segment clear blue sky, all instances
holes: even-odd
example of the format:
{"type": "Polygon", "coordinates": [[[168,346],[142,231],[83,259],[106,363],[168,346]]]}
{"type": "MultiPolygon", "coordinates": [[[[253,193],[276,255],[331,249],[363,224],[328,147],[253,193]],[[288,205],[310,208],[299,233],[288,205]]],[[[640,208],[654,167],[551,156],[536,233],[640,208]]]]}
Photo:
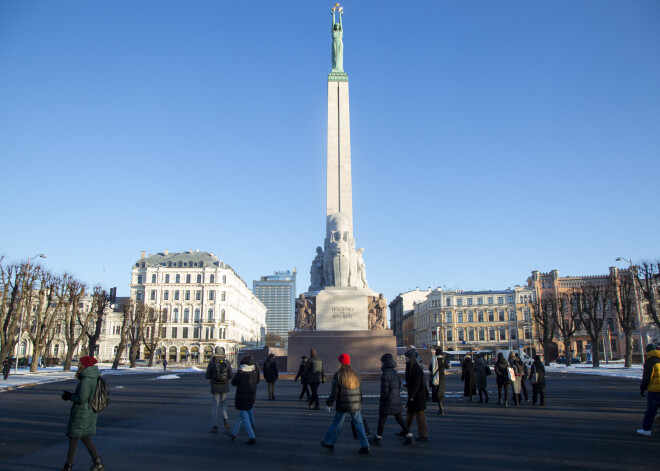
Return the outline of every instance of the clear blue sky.
{"type": "MultiPolygon", "coordinates": [[[[306,290],[315,247],[323,243],[325,224],[326,81],[330,68],[330,1],[87,1],[7,0],[0,3],[0,150],[3,211],[0,251],[11,262],[43,251],[45,265],[56,272],[69,271],[90,285],[118,286],[120,295],[127,295],[131,267],[143,249],[149,253],[194,249],[216,252],[248,282],[276,270],[298,268],[298,292],[306,290]]],[[[446,285],[466,289],[497,289],[524,283],[532,270],[559,269],[561,275],[603,274],[618,255],[634,259],[659,257],[658,177],[660,170],[660,1],[572,1],[345,1],[344,5],[344,66],[350,77],[355,237],[364,254],[369,284],[390,299],[411,288],[446,285]]]]}

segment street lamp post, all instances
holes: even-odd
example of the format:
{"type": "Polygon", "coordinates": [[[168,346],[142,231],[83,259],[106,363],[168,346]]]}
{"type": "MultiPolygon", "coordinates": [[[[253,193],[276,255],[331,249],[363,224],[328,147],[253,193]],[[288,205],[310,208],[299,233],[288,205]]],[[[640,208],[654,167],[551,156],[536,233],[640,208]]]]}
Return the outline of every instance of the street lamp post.
{"type": "MultiPolygon", "coordinates": [[[[16,353],[15,357],[16,359],[14,373],[17,373],[18,360],[19,348],[20,350],[22,332],[24,316],[25,308],[25,302],[24,302],[21,310],[21,314],[19,324],[18,341],[16,347],[16,353]]],[[[25,280],[29,274],[30,266],[31,259],[38,258],[45,258],[47,257],[41,253],[34,256],[28,258],[26,271],[25,280]]],[[[23,296],[26,292],[26,284],[24,279],[23,296]]]]}
{"type": "MultiPolygon", "coordinates": [[[[640,350],[643,360],[644,356],[644,339],[642,333],[642,325],[643,319],[641,311],[637,294],[637,288],[635,284],[635,280],[632,279],[633,290],[635,302],[635,307],[637,311],[638,321],[640,332],[640,339],[641,343],[640,346],[640,350]]],[[[630,263],[630,273],[632,278],[634,275],[634,266],[631,259],[629,260],[625,258],[621,257],[617,257],[615,261],[624,261],[630,263]]],[[[647,344],[650,343],[647,337],[647,344]]]]}

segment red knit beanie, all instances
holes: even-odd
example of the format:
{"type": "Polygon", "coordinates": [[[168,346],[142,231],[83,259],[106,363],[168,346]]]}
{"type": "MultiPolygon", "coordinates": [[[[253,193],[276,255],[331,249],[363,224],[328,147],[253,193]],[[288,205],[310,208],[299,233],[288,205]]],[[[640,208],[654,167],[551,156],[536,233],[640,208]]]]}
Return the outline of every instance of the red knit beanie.
{"type": "Polygon", "coordinates": [[[338,358],[338,360],[341,364],[348,365],[350,364],[350,357],[348,354],[344,353],[342,353],[338,358]]]}
{"type": "Polygon", "coordinates": [[[94,365],[98,362],[97,361],[94,357],[90,356],[84,356],[79,359],[80,364],[81,364],[85,367],[89,367],[94,365]]]}

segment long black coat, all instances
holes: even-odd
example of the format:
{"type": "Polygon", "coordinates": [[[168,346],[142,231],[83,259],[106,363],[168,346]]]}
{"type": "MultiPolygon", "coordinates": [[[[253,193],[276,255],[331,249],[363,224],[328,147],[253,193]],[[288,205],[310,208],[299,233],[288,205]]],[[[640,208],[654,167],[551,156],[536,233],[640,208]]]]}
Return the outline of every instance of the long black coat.
{"type": "Polygon", "coordinates": [[[483,358],[477,358],[474,363],[475,373],[475,384],[476,388],[483,389],[487,389],[487,373],[486,373],[488,366],[483,358]]]}
{"type": "Polygon", "coordinates": [[[511,379],[510,381],[508,372],[509,364],[505,358],[501,360],[503,361],[499,361],[495,364],[494,368],[497,380],[498,387],[502,385],[511,384],[511,379]]]}
{"type": "Polygon", "coordinates": [[[354,389],[347,389],[338,381],[338,373],[335,373],[332,380],[332,386],[330,395],[326,401],[326,405],[331,406],[336,400],[336,412],[355,412],[360,410],[362,401],[361,394],[361,385],[354,389]]]}
{"type": "Polygon", "coordinates": [[[236,386],[235,403],[235,408],[238,410],[250,410],[253,406],[256,399],[256,391],[259,380],[259,369],[253,361],[247,364],[241,364],[238,371],[234,376],[231,382],[233,386],[236,386]]]}
{"type": "Polygon", "coordinates": [[[277,365],[274,359],[267,359],[263,366],[263,375],[266,382],[275,382],[278,378],[278,372],[277,365]]]}
{"type": "Polygon", "coordinates": [[[450,364],[444,355],[438,355],[431,358],[431,363],[429,367],[429,371],[430,375],[429,380],[429,385],[432,390],[432,401],[436,402],[445,395],[445,370],[450,368],[450,364]],[[433,383],[437,381],[437,385],[433,383]]]}
{"type": "Polygon", "coordinates": [[[300,377],[301,383],[301,384],[305,385],[308,384],[308,376],[306,372],[308,362],[306,361],[308,360],[303,360],[300,365],[299,368],[297,375],[296,374],[295,381],[297,381],[300,377]]]}
{"type": "Polygon", "coordinates": [[[401,380],[400,380],[396,369],[397,365],[393,358],[389,358],[383,362],[382,369],[379,408],[379,415],[394,415],[403,411],[400,395],[401,380]]]}
{"type": "Polygon", "coordinates": [[[534,374],[534,373],[538,373],[538,378],[537,383],[532,385],[533,391],[541,392],[545,392],[546,387],[545,372],[544,364],[540,361],[534,361],[530,370],[530,381],[534,374]]]}
{"type": "Polygon", "coordinates": [[[464,396],[470,396],[476,394],[475,383],[475,366],[470,357],[466,357],[463,362],[462,367],[462,373],[461,378],[464,382],[464,396]]]}
{"type": "Polygon", "coordinates": [[[425,411],[428,398],[428,391],[423,370],[420,364],[414,359],[412,359],[406,363],[406,379],[408,394],[408,399],[406,407],[410,410],[417,411],[425,411]]]}

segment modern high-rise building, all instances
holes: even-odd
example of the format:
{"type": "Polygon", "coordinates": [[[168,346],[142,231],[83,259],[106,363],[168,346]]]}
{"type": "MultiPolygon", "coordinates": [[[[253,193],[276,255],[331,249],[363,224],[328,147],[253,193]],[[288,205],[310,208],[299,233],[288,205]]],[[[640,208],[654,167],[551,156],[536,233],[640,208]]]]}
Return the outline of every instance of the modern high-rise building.
{"type": "Polygon", "coordinates": [[[296,269],[281,271],[275,271],[273,275],[261,277],[259,281],[253,281],[253,294],[267,307],[266,318],[266,343],[270,346],[283,348],[287,346],[289,332],[293,329],[294,323],[296,288],[296,269]]]}

